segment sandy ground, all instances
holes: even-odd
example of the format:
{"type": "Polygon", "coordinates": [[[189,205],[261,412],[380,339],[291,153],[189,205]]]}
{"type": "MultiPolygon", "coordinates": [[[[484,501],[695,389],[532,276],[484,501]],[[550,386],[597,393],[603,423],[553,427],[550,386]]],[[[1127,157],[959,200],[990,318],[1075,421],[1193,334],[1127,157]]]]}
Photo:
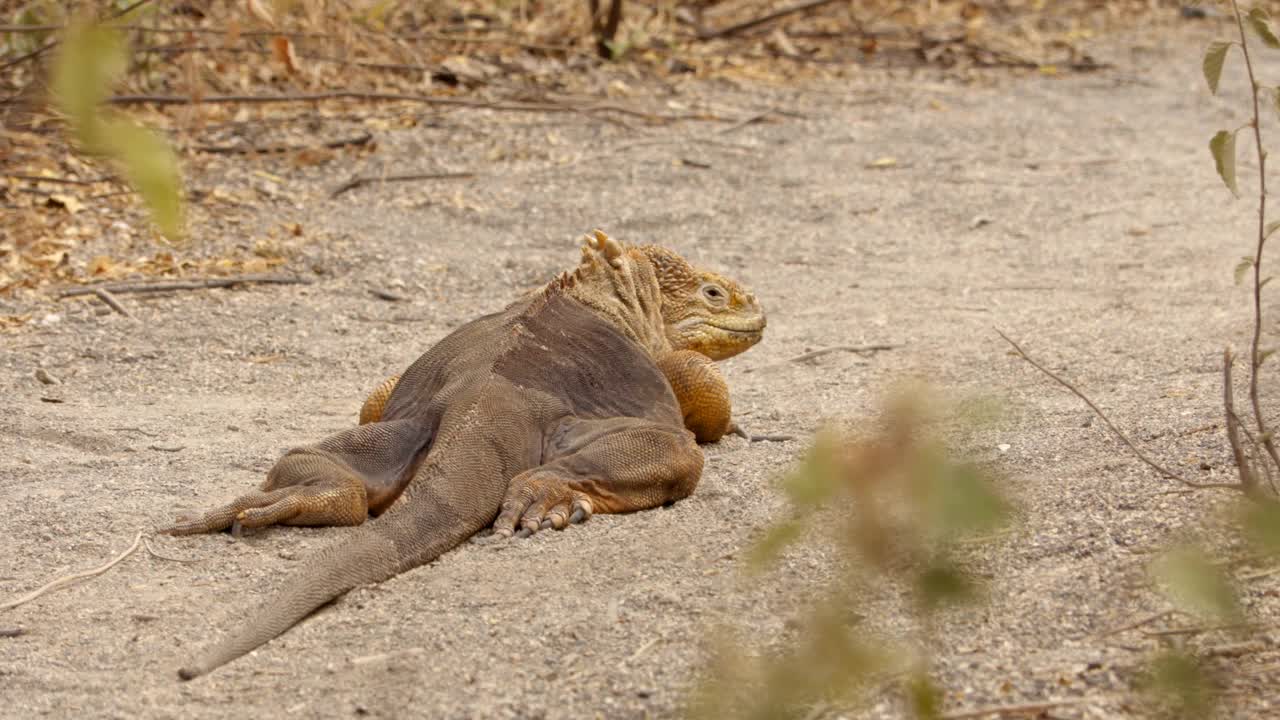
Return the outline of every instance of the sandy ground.
{"type": "MultiPolygon", "coordinates": [[[[1078,403],[1009,354],[992,327],[1007,330],[1052,367],[1070,373],[1148,450],[1201,481],[1233,478],[1219,423],[1221,347],[1247,341],[1246,289],[1232,285],[1232,266],[1249,247],[1250,203],[1230,201],[1204,150],[1213,129],[1242,123],[1240,82],[1213,100],[1198,75],[1200,35],[1138,44],[1110,54],[1118,69],[1075,77],[1001,76],[969,87],[906,72],[788,90],[703,86],[699,92],[744,113],[782,105],[806,116],[733,129],[706,123],[638,131],[573,115],[542,117],[473,112],[379,134],[380,151],[358,163],[297,170],[270,158],[239,162],[285,178],[288,199],[263,198],[255,222],[198,241],[206,247],[244,242],[276,223],[299,222],[314,236],[294,263],[314,284],[126,297],[139,321],[94,312],[94,301],[10,300],[15,309],[33,308],[46,324],[0,338],[0,599],[15,596],[67,571],[93,567],[178,512],[206,508],[254,485],[283,450],[352,425],[362,394],[465,320],[493,310],[576,260],[575,236],[597,225],[626,240],[663,242],[752,286],[770,313],[766,342],[724,365],[740,419],[756,431],[808,435],[826,419],[867,417],[894,379],[916,373],[955,393],[981,393],[1004,401],[1008,422],[982,435],[979,458],[997,463],[1023,518],[1016,531],[978,560],[993,581],[988,606],[947,615],[938,663],[948,709],[1075,697],[1051,717],[1125,717],[1143,712],[1127,687],[1156,644],[1141,628],[1103,635],[1169,606],[1142,579],[1153,552],[1212,514],[1229,493],[1182,494],[1139,464],[1078,403]],[[329,200],[326,192],[354,172],[417,172],[474,168],[476,179],[361,188],[329,200]],[[871,357],[837,352],[806,363],[781,362],[810,349],[868,342],[902,346],[871,357]],[[402,303],[374,298],[374,286],[404,294],[402,303]],[[33,378],[39,367],[63,380],[47,388],[33,378]]],[[[706,449],[706,470],[695,496],[666,510],[594,519],[584,526],[497,546],[467,545],[420,569],[350,594],[253,654],[194,682],[178,683],[174,671],[194,650],[227,631],[306,554],[344,535],[342,529],[272,529],[233,541],[225,535],[156,540],[156,549],[186,564],[139,553],[106,574],[0,615],[0,626],[26,631],[0,641],[0,715],[12,717],[670,717],[679,713],[714,625],[733,621],[767,645],[783,641],[804,590],[832,576],[829,552],[813,547],[792,550],[775,572],[748,582],[740,572],[742,551],[786,506],[772,483],[806,448],[803,442],[749,444],[732,438],[706,449]]],[[[1252,636],[1262,644],[1230,664],[1253,679],[1232,685],[1227,715],[1261,718],[1280,711],[1280,576],[1247,582],[1246,604],[1269,625],[1252,636]]],[[[897,599],[871,590],[863,603],[869,626],[892,635],[912,629],[897,599]]],[[[814,717],[901,716],[901,704],[890,687],[861,708],[829,708],[814,717]]]]}

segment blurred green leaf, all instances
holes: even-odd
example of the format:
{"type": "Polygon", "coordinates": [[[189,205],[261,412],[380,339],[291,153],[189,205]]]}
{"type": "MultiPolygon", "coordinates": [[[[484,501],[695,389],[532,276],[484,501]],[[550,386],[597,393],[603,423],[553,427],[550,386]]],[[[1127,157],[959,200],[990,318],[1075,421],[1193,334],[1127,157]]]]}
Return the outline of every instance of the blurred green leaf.
{"type": "Polygon", "coordinates": [[[1188,546],[1170,551],[1157,562],[1154,569],[1157,578],[1168,585],[1171,599],[1187,611],[1227,621],[1239,620],[1241,613],[1236,593],[1227,576],[1200,549],[1188,546]]]}
{"type": "Polygon", "coordinates": [[[1235,284],[1239,285],[1242,281],[1247,271],[1253,267],[1254,263],[1253,257],[1249,256],[1245,256],[1236,264],[1233,274],[1235,284]]]}
{"type": "Polygon", "coordinates": [[[182,203],[180,194],[181,176],[177,158],[166,141],[151,131],[126,121],[113,121],[106,124],[105,136],[114,156],[120,161],[125,177],[141,196],[151,211],[153,219],[167,237],[177,237],[182,231],[182,203]]]}
{"type": "Polygon", "coordinates": [[[926,532],[935,537],[948,538],[979,532],[993,531],[1003,525],[1008,517],[1008,509],[1005,502],[994,490],[973,465],[948,461],[943,449],[936,446],[922,450],[915,469],[917,485],[921,485],[919,498],[925,510],[926,532]]]}
{"type": "Polygon", "coordinates": [[[910,707],[914,716],[921,720],[931,720],[940,717],[943,693],[926,673],[917,673],[911,677],[907,684],[906,691],[910,707]]]}
{"type": "Polygon", "coordinates": [[[1233,194],[1239,196],[1235,171],[1235,132],[1223,130],[1216,133],[1210,141],[1209,148],[1214,159],[1217,171],[1224,183],[1233,194]]]}
{"type": "Polygon", "coordinates": [[[1273,48],[1280,48],[1280,38],[1277,37],[1270,26],[1268,13],[1262,7],[1255,7],[1250,10],[1245,19],[1250,27],[1264,43],[1268,47],[1273,48]]]}
{"type": "Polygon", "coordinates": [[[789,499],[799,508],[810,509],[821,504],[832,496],[841,485],[836,469],[837,439],[831,433],[820,433],[797,469],[784,478],[782,486],[789,499]]]}
{"type": "Polygon", "coordinates": [[[165,235],[172,238],[180,236],[182,231],[181,175],[177,158],[166,141],[159,136],[125,119],[115,117],[100,105],[107,96],[114,81],[127,67],[126,47],[117,33],[105,26],[78,24],[68,30],[55,63],[53,89],[60,107],[67,116],[74,134],[87,151],[108,156],[120,166],[121,172],[146,203],[156,224],[165,235]]]}
{"type": "MultiPolygon", "coordinates": [[[[1272,221],[1265,226],[1264,233],[1264,237],[1269,237],[1278,229],[1280,229],[1280,221],[1272,221]]],[[[1278,90],[1278,97],[1280,97],[1280,90],[1278,90]]]]}
{"type": "Polygon", "coordinates": [[[955,566],[945,562],[936,562],[922,570],[917,578],[919,597],[925,609],[931,611],[942,605],[962,602],[972,599],[976,594],[977,586],[955,566]]]}
{"type": "Polygon", "coordinates": [[[1280,501],[1273,499],[1264,499],[1245,503],[1243,511],[1243,526],[1250,540],[1257,546],[1260,551],[1276,556],[1280,556],[1280,501]]]}
{"type": "Polygon", "coordinates": [[[61,109],[67,114],[80,142],[91,152],[103,152],[99,105],[106,98],[112,84],[127,68],[125,45],[117,33],[103,26],[79,24],[69,28],[54,65],[53,78],[53,90],[61,109]]]}
{"type": "Polygon", "coordinates": [[[1179,717],[1189,720],[1202,720],[1210,716],[1216,700],[1216,692],[1212,682],[1195,658],[1177,652],[1168,652],[1157,657],[1151,665],[1147,689],[1152,692],[1179,717]]]}
{"type": "Polygon", "coordinates": [[[1205,53],[1203,60],[1203,72],[1211,93],[1216,94],[1218,90],[1219,84],[1225,61],[1226,56],[1233,43],[1221,41],[1211,43],[1205,53]]]}
{"type": "Polygon", "coordinates": [[[805,528],[804,523],[798,519],[792,518],[776,524],[769,529],[761,540],[757,542],[751,550],[748,557],[748,569],[752,572],[759,572],[776,559],[786,547],[799,538],[805,528]]]}

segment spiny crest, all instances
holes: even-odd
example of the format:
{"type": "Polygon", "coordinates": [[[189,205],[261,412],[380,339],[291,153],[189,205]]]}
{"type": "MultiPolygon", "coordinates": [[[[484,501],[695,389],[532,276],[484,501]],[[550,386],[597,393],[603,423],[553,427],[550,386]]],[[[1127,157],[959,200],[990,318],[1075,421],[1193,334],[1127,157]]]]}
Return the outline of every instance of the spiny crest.
{"type": "Polygon", "coordinates": [[[625,249],[622,243],[610,237],[600,229],[596,229],[592,234],[583,236],[582,259],[583,264],[593,264],[598,261],[597,256],[602,257],[610,265],[616,269],[621,269],[623,265],[622,255],[625,249]]]}
{"type": "Polygon", "coordinates": [[[655,245],[646,245],[638,248],[645,256],[653,267],[661,287],[668,292],[697,285],[699,280],[697,271],[683,258],[667,248],[655,245]]]}

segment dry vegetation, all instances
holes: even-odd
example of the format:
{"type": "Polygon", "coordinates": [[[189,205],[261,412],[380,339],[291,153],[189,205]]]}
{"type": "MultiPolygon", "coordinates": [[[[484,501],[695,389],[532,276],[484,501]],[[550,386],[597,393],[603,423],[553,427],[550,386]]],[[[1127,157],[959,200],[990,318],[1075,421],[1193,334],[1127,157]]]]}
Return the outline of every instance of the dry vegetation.
{"type": "MultiPolygon", "coordinates": [[[[734,123],[755,120],[700,103],[696,84],[711,79],[743,85],[843,76],[868,66],[932,66],[960,76],[988,67],[1050,73],[1096,70],[1087,41],[1112,27],[1175,20],[1178,4],[1145,0],[1046,2],[1026,0],[871,2],[777,0],[669,2],[654,0],[599,4],[602,22],[592,22],[590,2],[482,1],[419,4],[382,2],[161,4],[144,1],[101,4],[95,17],[121,30],[129,46],[128,69],[106,100],[146,126],[166,132],[190,178],[258,152],[287,157],[294,169],[335,164],[347,153],[376,153],[378,130],[416,125],[434,114],[475,106],[522,113],[587,113],[608,122],[632,125],[705,121],[734,123]],[[354,134],[328,130],[334,120],[353,121],[365,130],[354,134]],[[616,28],[607,20],[615,5],[623,9],[616,28]]],[[[190,242],[168,243],[149,227],[129,186],[114,167],[68,145],[63,120],[50,99],[50,71],[68,24],[84,16],[73,4],[34,0],[9,4],[0,15],[0,206],[0,295],[60,283],[126,278],[264,272],[288,263],[288,246],[307,242],[300,227],[279,227],[277,236],[228,251],[190,242]],[[112,238],[115,246],[84,252],[87,238],[112,238]]],[[[210,216],[229,217],[285,183],[266,172],[265,189],[223,185],[187,190],[189,239],[209,231],[210,216]]],[[[22,325],[24,317],[5,316],[0,327],[22,325]]]]}

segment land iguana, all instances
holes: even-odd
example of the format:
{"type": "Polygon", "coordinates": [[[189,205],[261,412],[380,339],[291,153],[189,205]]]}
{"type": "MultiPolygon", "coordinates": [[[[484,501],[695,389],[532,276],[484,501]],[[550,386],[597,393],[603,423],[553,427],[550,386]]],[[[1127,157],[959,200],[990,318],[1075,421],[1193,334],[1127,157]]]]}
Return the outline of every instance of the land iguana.
{"type": "Polygon", "coordinates": [[[688,497],[699,480],[704,459],[696,443],[699,428],[718,439],[730,426],[727,386],[711,360],[740,352],[760,339],[766,320],[756,299],[730,280],[696,270],[674,252],[657,246],[627,246],[598,231],[585,239],[580,265],[500,311],[465,324],[432,347],[391,384],[385,400],[369,399],[377,407],[365,423],[284,455],[271,470],[262,489],[191,521],[181,521],[162,532],[185,534],[280,523],[295,525],[361,525],[348,536],[313,555],[246,622],[177,673],[184,679],[195,678],[259,647],[353,587],[382,581],[429,562],[491,525],[496,536],[526,535],[587,520],[593,513],[621,513],[652,508],[688,497]]]}

